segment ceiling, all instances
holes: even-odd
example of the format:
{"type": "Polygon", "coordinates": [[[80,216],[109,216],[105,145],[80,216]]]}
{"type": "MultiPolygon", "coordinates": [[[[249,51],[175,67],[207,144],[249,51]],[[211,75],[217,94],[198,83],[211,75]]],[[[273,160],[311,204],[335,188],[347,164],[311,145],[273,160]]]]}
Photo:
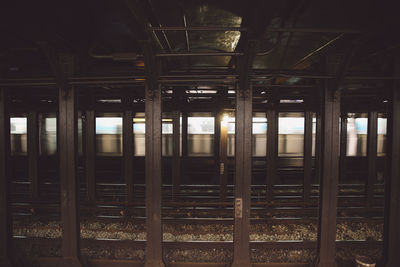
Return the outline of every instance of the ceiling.
{"type": "MultiPolygon", "coordinates": [[[[400,24],[393,4],[369,0],[344,0],[328,1],[306,0],[255,0],[251,1],[170,0],[90,0],[85,1],[11,1],[0,10],[0,75],[4,78],[45,77],[54,75],[44,50],[51,48],[55,53],[68,52],[75,56],[75,76],[94,76],[143,75],[144,64],[143,51],[143,40],[149,40],[162,65],[161,76],[183,73],[190,75],[215,74],[233,75],[237,73],[238,58],[244,55],[249,41],[256,41],[255,56],[252,62],[252,73],[276,73],[288,71],[324,74],[322,65],[326,54],[347,54],[352,47],[353,54],[349,72],[355,75],[393,75],[393,55],[399,50],[400,40],[397,31],[400,24]],[[160,30],[161,27],[178,27],[174,30],[160,30]]],[[[300,84],[310,84],[304,79],[272,76],[259,84],[300,84]]],[[[359,87],[365,86],[359,82],[359,87]]]]}

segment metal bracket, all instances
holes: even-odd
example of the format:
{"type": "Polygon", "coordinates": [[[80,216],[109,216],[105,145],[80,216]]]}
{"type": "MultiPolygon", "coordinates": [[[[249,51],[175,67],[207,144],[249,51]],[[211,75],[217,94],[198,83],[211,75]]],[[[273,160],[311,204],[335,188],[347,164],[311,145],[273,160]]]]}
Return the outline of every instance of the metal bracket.
{"type": "Polygon", "coordinates": [[[225,164],[221,162],[220,165],[220,174],[223,175],[225,171],[225,164]]]}
{"type": "Polygon", "coordinates": [[[67,84],[63,86],[62,91],[62,97],[65,99],[69,99],[67,98],[71,97],[72,93],[72,87],[68,84],[67,84]]]}
{"type": "Polygon", "coordinates": [[[158,89],[159,84],[156,82],[151,81],[147,82],[149,83],[148,85],[147,92],[149,99],[154,100],[155,96],[156,96],[156,92],[158,89]]]}
{"type": "Polygon", "coordinates": [[[239,86],[237,92],[238,90],[239,97],[243,99],[247,99],[249,97],[250,93],[249,89],[248,88],[247,86],[246,89],[241,88],[241,86],[239,86]]]}
{"type": "Polygon", "coordinates": [[[336,101],[340,100],[341,94],[341,89],[340,91],[337,87],[332,93],[333,93],[333,100],[336,101]]]}

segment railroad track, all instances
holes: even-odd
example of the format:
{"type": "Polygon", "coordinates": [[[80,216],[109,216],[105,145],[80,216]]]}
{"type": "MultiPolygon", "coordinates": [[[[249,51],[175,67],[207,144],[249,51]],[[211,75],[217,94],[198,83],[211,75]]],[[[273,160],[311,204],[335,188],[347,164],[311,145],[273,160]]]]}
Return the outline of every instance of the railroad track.
{"type": "MultiPolygon", "coordinates": [[[[289,240],[280,240],[278,241],[254,241],[250,242],[250,248],[255,249],[266,248],[271,249],[275,248],[290,249],[312,249],[316,247],[317,241],[289,240]]],[[[168,249],[179,249],[186,248],[190,249],[195,248],[216,248],[229,249],[233,248],[233,241],[163,241],[163,248],[168,249]]],[[[88,245],[95,246],[110,246],[125,247],[145,249],[146,245],[146,240],[131,240],[109,239],[81,239],[81,243],[83,247],[88,245]]],[[[337,247],[342,248],[375,248],[382,245],[382,241],[366,240],[341,240],[336,242],[337,247]]],[[[29,242],[46,246],[52,246],[61,244],[61,238],[40,238],[36,237],[14,236],[14,242],[29,242]]]]}
{"type": "MultiPolygon", "coordinates": [[[[189,267],[193,266],[202,267],[219,267],[225,266],[230,262],[233,248],[233,242],[227,241],[211,241],[194,241],[184,242],[164,241],[162,244],[164,252],[164,258],[170,251],[179,250],[187,250],[191,251],[195,250],[206,251],[210,250],[225,251],[228,256],[223,259],[221,264],[221,259],[216,259],[216,262],[207,262],[199,263],[167,261],[167,266],[172,267],[189,267]]],[[[135,250],[138,251],[145,251],[146,241],[119,240],[111,239],[81,239],[81,248],[85,249],[93,247],[98,250],[105,249],[108,251],[116,250],[120,251],[125,249],[129,251],[135,250]]],[[[316,247],[317,243],[314,241],[265,241],[261,242],[250,242],[250,248],[255,254],[259,250],[297,250],[295,251],[306,250],[313,251],[316,247]]],[[[43,249],[47,247],[58,248],[61,246],[61,239],[31,238],[16,236],[14,242],[16,246],[31,246],[36,245],[43,249]]],[[[378,249],[382,246],[382,241],[354,240],[348,240],[344,241],[336,241],[337,248],[346,250],[361,249],[371,250],[378,249]]],[[[143,259],[126,260],[118,259],[98,259],[89,257],[87,260],[91,266],[143,266],[143,259]]],[[[61,257],[37,257],[30,261],[29,266],[35,266],[36,263],[41,266],[58,266],[61,257]]],[[[278,264],[270,263],[254,263],[253,266],[264,267],[304,267],[309,265],[306,263],[282,263],[278,264]]]]}
{"type": "MultiPolygon", "coordinates": [[[[167,225],[210,225],[232,227],[233,223],[233,190],[229,190],[227,198],[223,201],[219,198],[219,191],[213,186],[206,187],[202,190],[195,186],[184,188],[181,195],[177,198],[172,198],[169,191],[169,187],[165,187],[162,208],[162,224],[167,225]]],[[[266,201],[262,196],[266,192],[260,187],[253,188],[250,220],[252,225],[272,224],[277,225],[317,224],[319,211],[317,190],[309,202],[303,202],[301,186],[287,186],[277,187],[275,196],[272,201],[266,201]]],[[[82,189],[80,206],[81,222],[89,220],[107,224],[120,223],[129,223],[137,225],[145,225],[146,219],[145,214],[144,187],[136,186],[137,197],[133,203],[124,202],[126,195],[123,185],[118,185],[112,190],[99,191],[97,203],[90,203],[86,201],[84,191],[82,189]]],[[[346,185],[341,187],[341,191],[338,197],[338,223],[383,223],[383,210],[384,202],[383,193],[378,190],[375,195],[375,201],[369,207],[366,203],[362,186],[350,186],[346,185]]],[[[36,230],[34,225],[31,229],[29,223],[33,221],[60,221],[60,213],[59,198],[57,194],[49,195],[48,199],[36,201],[32,201],[27,194],[20,194],[14,195],[11,201],[14,221],[20,222],[27,221],[26,225],[21,224],[16,227],[36,230]]],[[[101,248],[104,250],[121,251],[133,249],[144,250],[146,242],[142,240],[104,239],[81,238],[81,247],[95,251],[101,248]]],[[[308,240],[278,240],[274,241],[254,241],[250,242],[251,253],[259,253],[253,251],[284,250],[314,250],[317,242],[308,240]]],[[[163,248],[167,251],[217,249],[215,250],[231,251],[233,247],[233,241],[163,241],[163,248]]],[[[21,236],[13,236],[16,246],[27,246],[54,249],[60,247],[61,239],[21,236]]],[[[344,240],[337,242],[337,247],[344,250],[365,249],[370,250],[382,248],[382,241],[364,240],[344,240]]],[[[125,266],[136,266],[132,261],[103,259],[89,259],[92,266],[125,266]]],[[[56,259],[49,259],[49,266],[57,266],[56,259]]],[[[137,267],[144,263],[139,261],[137,267]]],[[[40,260],[42,266],[45,259],[40,260]]],[[[210,264],[204,266],[219,266],[210,264]]],[[[185,262],[185,266],[192,266],[185,262]]],[[[301,265],[287,265],[292,267],[301,265]]]]}

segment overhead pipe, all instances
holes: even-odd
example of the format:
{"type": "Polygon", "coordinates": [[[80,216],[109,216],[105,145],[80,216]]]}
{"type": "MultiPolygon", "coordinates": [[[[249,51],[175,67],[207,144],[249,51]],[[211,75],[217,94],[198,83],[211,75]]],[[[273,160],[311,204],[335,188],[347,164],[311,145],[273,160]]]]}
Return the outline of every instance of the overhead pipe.
{"type": "MultiPolygon", "coordinates": [[[[69,82],[69,84],[74,85],[86,85],[107,84],[127,84],[131,85],[136,84],[140,84],[144,83],[144,79],[143,81],[133,80],[121,80],[117,81],[113,80],[112,81],[106,80],[103,80],[99,81],[73,81],[69,82]]],[[[22,82],[4,83],[0,81],[0,86],[7,87],[15,87],[36,86],[57,86],[57,82],[55,81],[42,82],[38,81],[26,82],[22,82]]]]}
{"type": "MultiPolygon", "coordinates": [[[[158,53],[154,55],[157,57],[172,57],[195,56],[244,56],[244,52],[185,52],[181,53],[158,53]]],[[[94,54],[90,49],[89,54],[92,58],[101,59],[111,59],[115,61],[133,61],[140,57],[143,57],[143,55],[134,53],[118,53],[106,54],[102,55],[94,54]]],[[[330,41],[326,44],[311,53],[302,59],[298,62],[296,64],[305,60],[310,57],[314,54],[323,49],[342,37],[344,33],[330,41]]],[[[277,44],[272,48],[268,50],[263,52],[259,52],[254,55],[258,56],[263,56],[267,55],[273,51],[279,43],[278,41],[277,44]]],[[[329,32],[342,32],[345,30],[332,30],[329,32]]],[[[187,29],[183,27],[173,27],[176,28],[181,28],[183,31],[187,29]]],[[[277,32],[285,32],[284,30],[280,31],[276,30],[277,28],[273,28],[277,32]]],[[[324,32],[321,30],[316,30],[313,32],[324,32]]],[[[356,32],[350,31],[345,33],[358,33],[356,32]]],[[[150,27],[150,29],[154,30],[154,27],[150,27]]],[[[191,27],[187,27],[189,31],[191,27]]],[[[309,30],[308,32],[312,32],[310,28],[309,30]]],[[[299,29],[302,30],[308,30],[306,29],[299,29]]],[[[163,29],[166,27],[162,27],[163,29]]]]}
{"type": "Polygon", "coordinates": [[[148,27],[148,30],[153,31],[202,31],[245,31],[249,30],[247,28],[239,27],[211,26],[191,26],[187,27],[177,26],[169,27],[171,26],[165,26],[163,27],[148,27]]]}
{"type": "Polygon", "coordinates": [[[161,79],[176,78],[185,78],[189,77],[194,78],[210,78],[225,77],[227,76],[236,78],[240,75],[234,74],[189,74],[185,75],[164,75],[160,76],[161,79]]]}
{"type": "Polygon", "coordinates": [[[237,79],[235,78],[230,79],[228,78],[213,78],[215,79],[210,78],[206,79],[195,78],[193,79],[160,79],[157,81],[161,83],[172,82],[177,82],[175,83],[184,82],[217,82],[232,83],[237,82],[237,79]]]}
{"type": "MultiPolygon", "coordinates": [[[[188,54],[190,51],[190,49],[189,34],[187,30],[185,32],[186,46],[188,54]]],[[[183,12],[183,21],[184,27],[187,27],[187,22],[185,14],[183,12]]]]}
{"type": "Polygon", "coordinates": [[[154,56],[159,57],[172,57],[191,56],[243,56],[244,54],[245,53],[237,52],[191,52],[187,53],[159,53],[154,56]]]}
{"type": "Polygon", "coordinates": [[[136,61],[138,57],[140,57],[143,55],[139,55],[135,53],[121,53],[103,54],[95,54],[92,49],[89,50],[89,54],[92,58],[99,59],[111,59],[115,61],[136,61]]]}
{"type": "MultiPolygon", "coordinates": [[[[189,52],[187,53],[159,53],[154,56],[159,57],[172,57],[191,56],[244,56],[244,53],[240,52],[189,52]]],[[[272,48],[268,50],[263,52],[259,52],[254,55],[258,56],[263,56],[267,55],[273,51],[277,46],[279,43],[278,41],[277,44],[272,48]]]]}
{"type": "Polygon", "coordinates": [[[322,50],[328,47],[344,36],[344,33],[343,33],[332,39],[323,45],[316,49],[311,52],[295,63],[293,66],[295,66],[305,61],[313,56],[322,50]]]}
{"type": "Polygon", "coordinates": [[[282,39],[282,35],[284,34],[280,33],[279,34],[279,35],[278,39],[272,48],[264,52],[259,52],[254,54],[257,56],[264,56],[269,54],[275,50],[280,44],[282,39]]]}
{"type": "MultiPolygon", "coordinates": [[[[159,53],[154,56],[159,57],[171,57],[192,56],[244,56],[244,53],[240,52],[188,52],[186,53],[159,53]]],[[[329,46],[337,40],[341,38],[344,34],[342,32],[342,34],[338,36],[331,40],[327,43],[311,53],[296,63],[296,65],[302,62],[321,50],[329,46]]],[[[268,50],[263,52],[258,52],[254,54],[257,56],[264,56],[269,54],[275,50],[280,43],[281,37],[281,35],[276,43],[272,48],[268,50]]]]}
{"type": "MultiPolygon", "coordinates": [[[[179,26],[177,27],[148,27],[148,29],[154,33],[156,31],[185,31],[186,43],[188,53],[159,53],[154,56],[159,57],[170,57],[193,56],[242,56],[245,54],[241,52],[189,52],[189,46],[188,31],[239,31],[243,32],[248,30],[247,28],[239,27],[227,27],[209,26],[191,27],[187,27],[186,23],[186,19],[184,16],[184,27],[179,26]]],[[[308,28],[295,28],[275,27],[273,28],[267,28],[266,32],[288,32],[295,33],[293,32],[310,33],[341,33],[340,37],[345,33],[351,33],[355,34],[361,32],[356,30],[342,29],[330,29],[308,28]]],[[[254,55],[258,56],[264,56],[269,54],[280,44],[281,36],[274,46],[268,50],[263,52],[259,52],[254,55]]],[[[330,46],[330,41],[327,45],[325,46],[330,46]]],[[[336,37],[333,41],[332,42],[336,41],[336,37]]],[[[320,48],[323,49],[324,47],[320,48]]]]}
{"type": "MultiPolygon", "coordinates": [[[[72,77],[68,79],[68,83],[72,85],[109,84],[137,84],[145,82],[145,76],[126,76],[104,77],[72,77]]],[[[47,77],[43,78],[39,78],[5,79],[0,79],[0,86],[7,86],[11,87],[16,86],[56,86],[57,84],[55,78],[50,78],[47,77]]],[[[183,79],[170,79],[170,76],[163,76],[157,81],[161,83],[174,83],[197,82],[216,82],[233,83],[238,81],[237,77],[227,75],[233,78],[228,78],[217,76],[209,76],[204,79],[200,74],[195,78],[190,78],[190,76],[186,79],[182,76],[183,79]]],[[[400,77],[386,76],[345,76],[344,79],[349,80],[400,80],[400,77]]],[[[269,74],[272,76],[295,77],[313,79],[333,79],[333,76],[319,75],[311,75],[285,74],[282,73],[278,74],[269,74]]],[[[253,81],[266,81],[268,75],[252,75],[250,79],[253,81]]],[[[276,87],[301,87],[305,88],[307,86],[297,85],[285,85],[265,85],[263,86],[276,87]]]]}
{"type": "MultiPolygon", "coordinates": [[[[313,78],[314,79],[330,79],[335,78],[334,76],[320,75],[304,73],[293,73],[289,72],[285,73],[276,71],[278,72],[262,73],[254,74],[249,76],[254,80],[260,80],[265,79],[268,77],[277,76],[275,75],[286,77],[313,78]]],[[[123,76],[85,76],[71,77],[67,79],[71,82],[90,81],[117,80],[144,80],[145,76],[141,75],[137,75],[133,76],[129,75],[125,75],[123,76]]],[[[235,79],[239,76],[237,74],[207,75],[163,75],[159,78],[164,80],[170,78],[182,78],[185,80],[191,80],[190,77],[195,77],[197,81],[201,77],[209,78],[228,77],[233,77],[227,79],[235,79]],[[189,79],[184,79],[187,77],[189,79]]],[[[39,78],[6,78],[0,79],[0,82],[10,82],[8,83],[17,82],[29,82],[33,81],[42,82],[51,82],[55,81],[55,77],[41,77],[39,78]]],[[[349,76],[351,75],[343,77],[346,79],[376,80],[399,80],[400,77],[392,76],[349,76]]]]}
{"type": "Polygon", "coordinates": [[[227,70],[231,69],[230,67],[226,66],[181,66],[179,69],[171,70],[171,72],[179,72],[185,70],[202,70],[206,71],[211,70],[227,70]]]}
{"type": "MultiPolygon", "coordinates": [[[[172,57],[191,56],[244,56],[244,53],[240,52],[188,52],[186,53],[159,53],[154,56],[159,57],[172,57]]],[[[279,39],[273,47],[267,51],[255,53],[256,56],[264,56],[269,54],[274,50],[276,49],[280,42],[281,38],[280,36],[279,39]]]]}
{"type": "MultiPolygon", "coordinates": [[[[197,26],[193,27],[193,26],[188,27],[176,26],[171,27],[167,26],[161,27],[148,27],[149,30],[154,31],[239,31],[241,32],[248,31],[248,28],[240,27],[231,27],[209,26],[197,26]]],[[[310,33],[337,33],[358,34],[362,32],[358,30],[348,29],[312,28],[295,28],[275,27],[271,27],[266,29],[267,32],[287,32],[310,33]]]]}

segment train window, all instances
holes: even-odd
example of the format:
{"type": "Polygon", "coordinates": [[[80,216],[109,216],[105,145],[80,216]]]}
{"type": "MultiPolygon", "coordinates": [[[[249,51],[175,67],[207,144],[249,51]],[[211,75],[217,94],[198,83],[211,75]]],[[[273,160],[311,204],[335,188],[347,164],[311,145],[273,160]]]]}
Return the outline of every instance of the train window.
{"type": "Polygon", "coordinates": [[[302,103],[305,101],[302,99],[281,99],[280,102],[282,104],[295,104],[302,103]]]}
{"type": "Polygon", "coordinates": [[[295,157],[299,157],[303,156],[304,144],[304,113],[300,112],[279,112],[278,131],[278,156],[283,157],[289,157],[287,156],[295,157]]]}
{"type": "MultiPolygon", "coordinates": [[[[266,114],[257,112],[258,113],[253,113],[252,135],[252,156],[259,157],[266,156],[266,151],[267,129],[267,123],[266,114]]],[[[235,117],[228,117],[228,149],[227,156],[234,156],[235,140],[235,117]]]]}
{"type": "Polygon", "coordinates": [[[384,117],[384,114],[378,114],[377,129],[378,134],[377,143],[377,154],[380,158],[381,157],[386,155],[386,145],[387,125],[387,118],[384,117]]]}
{"type": "Polygon", "coordinates": [[[57,153],[57,121],[56,114],[54,113],[40,113],[39,116],[39,137],[40,135],[39,144],[39,153],[42,155],[53,155],[57,153]]]}
{"type": "Polygon", "coordinates": [[[11,150],[11,154],[14,155],[26,155],[27,153],[27,120],[26,116],[21,116],[19,117],[11,117],[10,120],[10,134],[11,150]]]}
{"type": "MultiPolygon", "coordinates": [[[[133,120],[134,147],[134,156],[145,156],[145,113],[136,113],[135,117],[133,120]]],[[[173,156],[173,122],[171,118],[167,117],[162,119],[162,156],[173,156]]],[[[180,118],[180,133],[181,131],[181,124],[182,118],[180,118]]]]}
{"type": "Polygon", "coordinates": [[[78,111],[78,119],[77,123],[78,135],[78,155],[81,156],[83,155],[83,127],[82,112],[80,111],[78,111]]]}
{"type": "Polygon", "coordinates": [[[133,124],[134,144],[134,156],[145,156],[145,113],[136,113],[134,118],[133,120],[133,124]]]}
{"type": "Polygon", "coordinates": [[[97,155],[120,156],[122,155],[122,119],[121,114],[115,113],[109,114],[100,114],[96,119],[96,149],[97,155]]]}
{"type": "Polygon", "coordinates": [[[173,154],[173,126],[172,119],[170,118],[163,118],[162,121],[162,155],[165,156],[172,156],[173,154]]]}
{"type": "Polygon", "coordinates": [[[214,117],[211,117],[209,113],[198,113],[188,117],[188,156],[213,156],[214,152],[214,117]]]}
{"type": "MultiPolygon", "coordinates": [[[[227,117],[223,119],[226,120],[227,132],[227,136],[228,140],[227,141],[227,156],[229,157],[233,157],[235,152],[235,118],[230,116],[227,117]]],[[[222,123],[221,121],[221,127],[222,125],[223,121],[222,123]]]]}
{"type": "Polygon", "coordinates": [[[316,141],[316,113],[313,113],[312,124],[312,156],[315,157],[316,141]]]}
{"type": "Polygon", "coordinates": [[[368,113],[348,113],[347,126],[347,148],[346,155],[351,157],[360,156],[367,156],[367,142],[368,120],[368,113]]]}
{"type": "Polygon", "coordinates": [[[180,127],[179,125],[180,136],[179,140],[180,144],[179,149],[180,149],[179,154],[180,152],[180,156],[182,156],[182,114],[180,114],[180,121],[179,123],[180,127]]]}
{"type": "Polygon", "coordinates": [[[252,155],[255,157],[259,157],[266,156],[267,152],[267,122],[266,113],[253,113],[252,134],[253,134],[252,143],[252,155]]]}

